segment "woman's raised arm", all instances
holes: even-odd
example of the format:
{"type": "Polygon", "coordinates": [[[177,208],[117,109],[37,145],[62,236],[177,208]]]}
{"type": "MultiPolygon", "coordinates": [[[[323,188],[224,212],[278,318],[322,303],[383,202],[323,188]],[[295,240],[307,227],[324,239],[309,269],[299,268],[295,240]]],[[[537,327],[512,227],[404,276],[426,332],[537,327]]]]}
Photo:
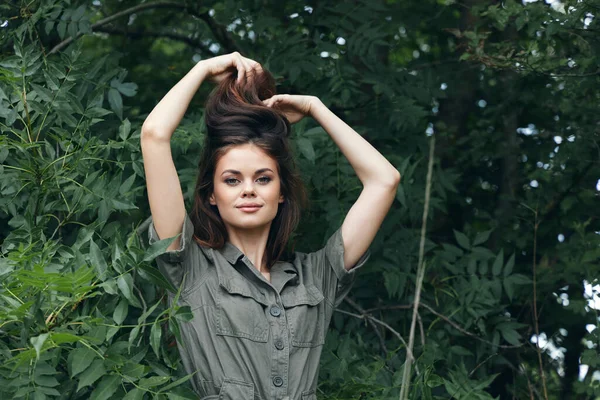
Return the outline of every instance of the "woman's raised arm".
{"type": "MultiPolygon", "coordinates": [[[[149,201],[154,226],[160,239],[169,238],[181,233],[186,212],[180,183],[171,154],[170,138],[185,114],[191,100],[203,81],[208,78],[214,82],[220,82],[224,77],[237,69],[238,81],[247,80],[247,74],[261,70],[260,64],[235,52],[230,54],[220,56],[198,62],[161,100],[154,108],[143,123],[140,139],[149,201]]],[[[180,247],[179,237],[169,246],[168,250],[174,250],[180,247]]]]}
{"type": "Polygon", "coordinates": [[[349,270],[355,266],[368,249],[381,225],[393,202],[400,179],[400,174],[397,169],[370,144],[354,130],[332,112],[316,96],[280,94],[262,102],[269,107],[274,107],[284,112],[291,123],[299,121],[303,116],[310,115],[320,124],[333,140],[352,166],[363,186],[362,192],[347,214],[342,224],[341,229],[344,248],[344,269],[349,270]]]}
{"type": "Polygon", "coordinates": [[[367,141],[326,107],[319,99],[315,98],[311,104],[310,114],[324,129],[336,144],[352,166],[363,186],[363,190],[356,201],[346,215],[341,228],[344,247],[344,262],[346,270],[351,269],[368,249],[388,212],[393,202],[401,177],[397,169],[367,141]]]}

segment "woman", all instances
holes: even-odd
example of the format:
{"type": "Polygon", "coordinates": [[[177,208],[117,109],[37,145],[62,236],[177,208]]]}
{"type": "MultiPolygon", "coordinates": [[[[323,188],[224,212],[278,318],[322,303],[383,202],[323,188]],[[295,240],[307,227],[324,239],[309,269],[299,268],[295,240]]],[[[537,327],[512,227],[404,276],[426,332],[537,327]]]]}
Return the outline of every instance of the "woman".
{"type": "Polygon", "coordinates": [[[181,343],[177,344],[187,373],[196,372],[191,383],[201,399],[315,399],[321,350],[333,311],[350,289],[356,271],[370,256],[369,247],[393,201],[400,178],[398,171],[371,145],[330,111],[316,96],[275,95],[274,79],[260,64],[235,52],[199,62],[169,91],[148,116],[142,127],[141,143],[152,221],[149,229],[150,241],[179,236],[157,260],[161,272],[177,287],[181,287],[180,303],[191,306],[194,318],[181,326],[181,343]],[[320,123],[349,161],[363,185],[363,190],[341,225],[322,248],[314,252],[285,254],[286,244],[298,221],[304,198],[304,190],[289,150],[290,125],[309,115],[320,123]],[[206,103],[205,118],[207,133],[199,169],[193,209],[187,215],[178,177],[171,155],[170,139],[198,88],[206,78],[218,84],[206,103]]]}

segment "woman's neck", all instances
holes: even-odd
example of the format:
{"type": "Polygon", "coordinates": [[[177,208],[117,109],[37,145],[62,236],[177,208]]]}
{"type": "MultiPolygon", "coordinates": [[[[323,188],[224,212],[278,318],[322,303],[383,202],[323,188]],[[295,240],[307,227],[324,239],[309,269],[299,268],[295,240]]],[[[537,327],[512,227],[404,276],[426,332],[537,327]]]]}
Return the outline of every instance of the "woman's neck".
{"type": "Polygon", "coordinates": [[[270,228],[270,224],[269,226],[252,229],[242,229],[227,227],[229,237],[228,241],[239,249],[251,262],[255,268],[261,272],[265,272],[269,270],[266,267],[266,247],[270,228]]]}

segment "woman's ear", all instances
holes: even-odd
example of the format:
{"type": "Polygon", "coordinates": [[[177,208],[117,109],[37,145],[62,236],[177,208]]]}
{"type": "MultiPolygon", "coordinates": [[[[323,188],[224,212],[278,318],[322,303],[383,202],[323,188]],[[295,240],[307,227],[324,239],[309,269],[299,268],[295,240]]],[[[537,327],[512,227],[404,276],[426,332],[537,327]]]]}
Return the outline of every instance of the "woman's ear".
{"type": "Polygon", "coordinates": [[[284,198],[283,194],[280,194],[279,199],[279,203],[283,203],[284,202],[284,198]]]}
{"type": "Polygon", "coordinates": [[[210,195],[209,200],[210,204],[212,205],[216,205],[215,197],[214,196],[214,192],[210,195]]]}

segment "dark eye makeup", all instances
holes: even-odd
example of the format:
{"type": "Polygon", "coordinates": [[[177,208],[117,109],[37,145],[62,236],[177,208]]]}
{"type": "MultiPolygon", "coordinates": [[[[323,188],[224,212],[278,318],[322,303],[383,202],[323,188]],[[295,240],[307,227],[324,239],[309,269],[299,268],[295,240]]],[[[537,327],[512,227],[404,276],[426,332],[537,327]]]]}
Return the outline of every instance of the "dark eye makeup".
{"type": "MultiPolygon", "coordinates": [[[[270,177],[266,176],[263,176],[256,179],[262,183],[262,184],[266,184],[268,183],[272,180],[270,177]]],[[[234,184],[234,183],[239,180],[235,178],[228,178],[224,180],[224,182],[230,185],[234,184]]]]}

